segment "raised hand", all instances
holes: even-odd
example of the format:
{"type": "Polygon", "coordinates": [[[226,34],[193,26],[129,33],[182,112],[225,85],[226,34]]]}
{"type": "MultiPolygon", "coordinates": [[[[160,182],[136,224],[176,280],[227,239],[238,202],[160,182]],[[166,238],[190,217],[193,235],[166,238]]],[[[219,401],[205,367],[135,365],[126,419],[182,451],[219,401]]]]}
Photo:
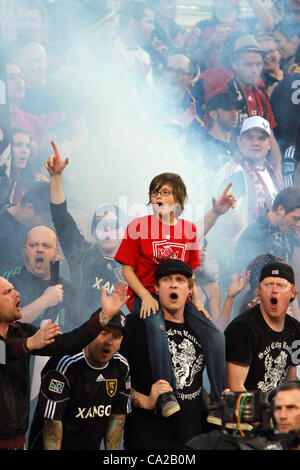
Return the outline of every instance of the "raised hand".
{"type": "Polygon", "coordinates": [[[250,271],[247,271],[246,275],[244,277],[242,273],[238,275],[236,279],[232,282],[228,289],[228,294],[227,292],[228,297],[236,297],[245,287],[249,281],[250,275],[250,271]]]}
{"type": "Polygon", "coordinates": [[[107,296],[104,286],[101,286],[101,299],[102,309],[101,313],[105,315],[105,321],[107,318],[107,322],[119,311],[129,298],[128,294],[127,296],[128,285],[125,281],[122,285],[122,281],[118,281],[113,292],[111,296],[107,296]]]}
{"type": "Polygon", "coordinates": [[[234,208],[236,204],[236,196],[232,193],[228,193],[228,192],[232,185],[232,183],[229,183],[221,195],[217,200],[214,197],[212,198],[213,210],[216,215],[221,215],[228,211],[230,208],[234,208]]]}
{"type": "Polygon", "coordinates": [[[54,141],[51,141],[52,149],[53,147],[54,152],[53,154],[49,156],[45,163],[45,166],[50,175],[57,175],[62,174],[62,173],[65,168],[69,163],[69,159],[67,156],[64,161],[61,157],[57,147],[54,141]]]}
{"type": "Polygon", "coordinates": [[[26,343],[27,348],[31,351],[32,350],[36,350],[41,349],[55,341],[54,337],[59,333],[59,327],[58,323],[51,324],[53,323],[50,319],[46,324],[42,327],[32,336],[27,338],[26,343]]]}

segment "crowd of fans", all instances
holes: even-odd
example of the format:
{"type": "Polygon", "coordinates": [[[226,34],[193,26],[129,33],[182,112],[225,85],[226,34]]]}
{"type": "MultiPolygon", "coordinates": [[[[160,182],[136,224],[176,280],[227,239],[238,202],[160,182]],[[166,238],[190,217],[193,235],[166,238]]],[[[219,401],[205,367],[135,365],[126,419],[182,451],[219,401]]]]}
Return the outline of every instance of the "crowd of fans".
{"type": "MultiPolygon", "coordinates": [[[[245,1],[241,10],[239,0],[212,0],[210,16],[185,28],[177,22],[176,0],[116,0],[1,0],[0,5],[1,44],[0,75],[7,88],[1,92],[0,219],[0,275],[17,287],[21,295],[23,320],[38,326],[46,319],[58,321],[62,331],[68,331],[86,321],[101,304],[101,285],[110,296],[117,282],[122,279],[122,266],[114,259],[127,225],[137,216],[147,214],[145,189],[156,174],[173,171],[181,175],[187,186],[190,213],[185,216],[196,224],[202,254],[200,267],[195,268],[195,279],[200,301],[222,332],[232,319],[257,303],[256,288],[262,266],[278,258],[294,267],[296,288],[300,288],[300,141],[300,0],[245,1]],[[45,160],[56,151],[54,140],[63,160],[64,181],[45,167],[45,160]],[[222,212],[215,202],[229,184],[235,199],[232,207],[222,212]],[[211,229],[206,231],[204,214],[211,210],[214,218],[211,229]],[[60,262],[59,276],[54,279],[50,264],[58,258],[60,262]]],[[[289,314],[300,321],[299,305],[296,297],[291,304],[289,314]]]]}

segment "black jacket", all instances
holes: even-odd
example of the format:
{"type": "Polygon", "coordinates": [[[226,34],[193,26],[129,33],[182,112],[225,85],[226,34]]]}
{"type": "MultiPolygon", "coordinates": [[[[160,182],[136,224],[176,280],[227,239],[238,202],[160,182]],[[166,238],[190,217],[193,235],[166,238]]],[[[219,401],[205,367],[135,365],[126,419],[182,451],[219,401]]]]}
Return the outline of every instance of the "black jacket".
{"type": "MultiPolygon", "coordinates": [[[[104,286],[106,291],[107,295],[111,295],[117,282],[123,280],[122,273],[122,265],[113,259],[104,256],[99,250],[97,245],[87,241],[79,230],[74,219],[67,210],[66,202],[59,204],[50,204],[53,223],[58,236],[59,242],[65,257],[68,263],[70,272],[70,277],[74,287],[78,290],[80,306],[82,313],[81,319],[86,321],[85,311],[95,311],[101,304],[101,295],[100,286],[104,286]]],[[[123,311],[125,312],[126,308],[125,305],[123,311]]]]}
{"type": "MultiPolygon", "coordinates": [[[[24,434],[27,431],[29,419],[30,383],[29,366],[30,354],[25,350],[24,345],[26,338],[35,334],[38,328],[30,324],[17,322],[10,324],[7,337],[4,341],[6,348],[6,364],[0,364],[0,438],[6,438],[24,434]]],[[[95,313],[90,319],[78,328],[68,333],[56,335],[55,342],[40,350],[31,351],[31,354],[38,355],[47,356],[67,354],[74,354],[80,351],[96,337],[102,329],[100,325],[98,315],[95,313]]],[[[0,335],[0,340],[4,339],[0,335]]]]}

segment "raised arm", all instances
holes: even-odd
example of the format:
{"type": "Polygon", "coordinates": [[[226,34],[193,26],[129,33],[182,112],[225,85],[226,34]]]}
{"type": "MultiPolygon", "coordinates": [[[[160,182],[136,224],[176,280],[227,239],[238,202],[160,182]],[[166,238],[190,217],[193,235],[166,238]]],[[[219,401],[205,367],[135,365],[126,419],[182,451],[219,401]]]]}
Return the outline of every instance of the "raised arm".
{"type": "Polygon", "coordinates": [[[262,0],[247,0],[248,3],[250,7],[253,11],[257,20],[264,28],[268,29],[272,29],[274,25],[274,21],[272,16],[264,6],[261,1],[262,0]]]}
{"type": "MultiPolygon", "coordinates": [[[[57,335],[57,328],[54,332],[56,337],[54,341],[50,341],[53,337],[46,330],[46,341],[49,341],[45,347],[38,343],[38,348],[33,334],[24,340],[23,354],[25,352],[36,355],[50,356],[56,354],[74,354],[81,351],[84,347],[97,337],[102,330],[113,317],[125,304],[128,299],[127,291],[128,287],[127,283],[123,283],[119,280],[111,296],[107,296],[104,286],[101,286],[101,292],[102,308],[85,323],[71,332],[57,335]]],[[[22,354],[22,351],[15,349],[15,358],[22,354]]],[[[35,334],[41,334],[42,327],[35,334]]]]}
{"type": "Polygon", "coordinates": [[[229,323],[232,311],[233,304],[236,296],[245,288],[249,281],[250,273],[251,272],[247,272],[245,276],[243,274],[239,274],[229,287],[227,293],[220,316],[216,319],[216,323],[223,332],[229,323]]]}
{"type": "Polygon", "coordinates": [[[50,202],[54,204],[60,204],[64,202],[66,198],[63,187],[63,183],[62,174],[64,170],[69,163],[69,158],[67,157],[63,161],[59,153],[56,145],[54,141],[50,141],[54,151],[54,153],[49,156],[45,163],[45,166],[50,176],[50,202]]]}
{"type": "MultiPolygon", "coordinates": [[[[234,208],[236,204],[236,197],[233,193],[229,193],[229,189],[230,189],[233,183],[229,183],[224,190],[217,200],[214,196],[212,199],[212,209],[204,215],[204,237],[214,225],[219,217],[227,212],[230,208],[234,208]]],[[[199,225],[202,226],[202,220],[199,225]]],[[[201,233],[201,231],[198,232],[201,233]]]]}

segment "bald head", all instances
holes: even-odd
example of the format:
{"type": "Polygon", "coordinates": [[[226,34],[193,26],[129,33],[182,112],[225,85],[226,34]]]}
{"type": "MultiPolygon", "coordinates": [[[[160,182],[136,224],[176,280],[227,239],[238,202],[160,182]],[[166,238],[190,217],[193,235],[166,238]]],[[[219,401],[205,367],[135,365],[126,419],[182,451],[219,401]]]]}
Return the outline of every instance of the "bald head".
{"type": "Polygon", "coordinates": [[[178,69],[179,68],[191,74],[192,74],[192,63],[190,59],[186,56],[182,54],[174,54],[168,58],[168,66],[174,67],[178,69]]]}
{"type": "Polygon", "coordinates": [[[50,280],[50,262],[55,260],[57,258],[58,250],[58,243],[56,234],[52,228],[47,226],[36,226],[28,232],[24,248],[25,265],[26,269],[34,275],[44,280],[50,280]]]}
{"type": "Polygon", "coordinates": [[[192,81],[193,77],[193,66],[191,60],[186,56],[182,54],[176,54],[169,57],[167,63],[167,73],[166,77],[167,79],[167,83],[170,89],[169,91],[179,96],[185,94],[185,89],[189,86],[192,81]]]}
{"type": "Polygon", "coordinates": [[[27,87],[32,88],[42,88],[46,83],[46,75],[48,63],[46,50],[41,43],[35,42],[28,42],[21,47],[18,54],[18,62],[24,74],[25,82],[27,87]]]}

